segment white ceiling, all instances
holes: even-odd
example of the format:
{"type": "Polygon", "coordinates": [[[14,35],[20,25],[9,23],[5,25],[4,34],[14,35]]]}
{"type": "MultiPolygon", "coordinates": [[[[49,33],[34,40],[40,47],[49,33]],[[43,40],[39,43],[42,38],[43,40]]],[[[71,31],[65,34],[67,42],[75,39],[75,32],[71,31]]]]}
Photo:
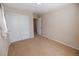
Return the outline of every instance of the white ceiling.
{"type": "Polygon", "coordinates": [[[49,11],[57,9],[66,5],[69,5],[66,3],[41,3],[41,5],[37,5],[37,3],[5,3],[4,6],[13,8],[21,10],[28,10],[33,12],[37,14],[41,14],[49,12],[49,11]]]}

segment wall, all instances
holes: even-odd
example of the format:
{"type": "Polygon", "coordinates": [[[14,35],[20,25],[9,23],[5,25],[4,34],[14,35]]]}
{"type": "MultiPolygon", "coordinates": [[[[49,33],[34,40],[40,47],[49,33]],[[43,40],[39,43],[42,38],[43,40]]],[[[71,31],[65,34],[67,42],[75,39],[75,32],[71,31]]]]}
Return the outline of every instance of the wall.
{"type": "Polygon", "coordinates": [[[78,30],[79,32],[78,27],[79,27],[78,22],[78,18],[79,20],[78,15],[78,11],[79,13],[77,5],[73,4],[70,4],[61,8],[50,12],[46,14],[43,14],[42,17],[42,35],[48,38],[62,43],[66,45],[79,50],[79,39],[78,38],[79,36],[77,36],[78,34],[78,30]]]}
{"type": "Polygon", "coordinates": [[[21,10],[13,9],[12,8],[5,8],[5,17],[6,17],[6,21],[7,21],[8,29],[14,30],[14,31],[9,31],[9,33],[12,33],[8,35],[11,35],[9,38],[11,42],[14,42],[20,40],[34,37],[34,33],[33,33],[33,15],[32,15],[32,12],[27,11],[26,12],[21,10]],[[15,39],[14,38],[12,39],[12,37],[15,37],[15,39]],[[11,26],[13,24],[14,26],[11,26]],[[18,33],[18,35],[16,35],[18,33]],[[20,33],[22,33],[20,34],[20,33]],[[21,34],[23,34],[21,35],[21,34]],[[10,27],[9,27],[10,26],[10,27]],[[18,28],[17,27],[18,27],[18,28]],[[12,35],[11,34],[12,34],[12,35]]]}

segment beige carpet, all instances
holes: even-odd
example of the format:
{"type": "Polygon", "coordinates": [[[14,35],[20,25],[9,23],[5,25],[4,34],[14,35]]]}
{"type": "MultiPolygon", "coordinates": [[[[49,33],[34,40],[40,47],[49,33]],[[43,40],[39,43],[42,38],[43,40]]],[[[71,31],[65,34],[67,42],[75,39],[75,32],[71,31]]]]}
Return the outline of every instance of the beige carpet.
{"type": "Polygon", "coordinates": [[[9,52],[8,55],[12,56],[10,55],[15,56],[64,56],[62,55],[67,56],[71,56],[69,55],[73,56],[78,55],[78,51],[74,49],[71,48],[59,43],[49,39],[45,38],[41,36],[35,36],[35,38],[29,39],[24,40],[16,42],[11,44],[9,48],[9,52]]]}

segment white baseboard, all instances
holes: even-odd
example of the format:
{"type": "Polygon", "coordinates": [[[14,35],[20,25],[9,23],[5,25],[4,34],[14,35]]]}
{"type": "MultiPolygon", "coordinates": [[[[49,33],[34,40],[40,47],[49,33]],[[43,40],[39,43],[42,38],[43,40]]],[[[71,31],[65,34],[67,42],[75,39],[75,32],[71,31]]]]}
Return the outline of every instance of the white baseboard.
{"type": "Polygon", "coordinates": [[[56,40],[55,38],[51,39],[51,38],[45,35],[40,35],[51,40],[53,40],[62,44],[72,48],[78,50],[79,50],[79,49],[68,44],[61,41],[56,40]]]}

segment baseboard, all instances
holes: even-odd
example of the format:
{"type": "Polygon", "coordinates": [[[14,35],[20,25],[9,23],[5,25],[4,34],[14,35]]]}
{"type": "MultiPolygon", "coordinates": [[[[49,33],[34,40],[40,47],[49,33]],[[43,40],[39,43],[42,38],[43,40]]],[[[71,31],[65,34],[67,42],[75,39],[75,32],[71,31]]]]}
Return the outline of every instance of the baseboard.
{"type": "Polygon", "coordinates": [[[79,49],[72,46],[68,44],[61,41],[59,41],[54,38],[52,39],[49,37],[44,35],[40,35],[43,37],[57,42],[69,47],[79,51],[79,49]],[[55,39],[55,40],[54,40],[54,39],[55,39]]]}

